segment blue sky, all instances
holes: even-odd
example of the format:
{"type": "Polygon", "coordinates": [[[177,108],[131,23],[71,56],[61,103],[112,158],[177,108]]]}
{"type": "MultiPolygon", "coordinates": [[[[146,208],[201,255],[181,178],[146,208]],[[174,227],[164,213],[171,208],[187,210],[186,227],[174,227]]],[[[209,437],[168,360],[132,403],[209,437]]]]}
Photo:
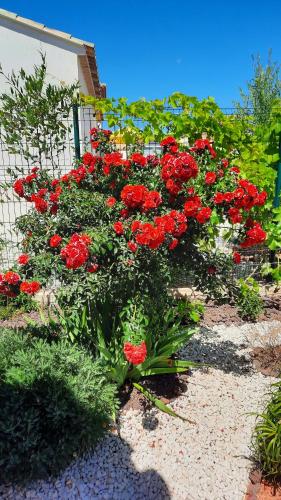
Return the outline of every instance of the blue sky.
{"type": "Polygon", "coordinates": [[[273,60],[281,61],[281,0],[271,0],[267,2],[260,0],[209,1],[169,0],[96,0],[81,2],[70,0],[1,0],[1,7],[45,24],[49,27],[68,32],[75,36],[95,43],[101,82],[107,82],[108,96],[127,96],[131,101],[141,97],[152,98],[161,98],[175,91],[179,91],[202,98],[209,95],[214,97],[221,107],[230,107],[233,101],[239,97],[239,87],[243,86],[252,76],[251,54],[260,53],[263,62],[266,62],[269,48],[273,50],[273,60]]]}

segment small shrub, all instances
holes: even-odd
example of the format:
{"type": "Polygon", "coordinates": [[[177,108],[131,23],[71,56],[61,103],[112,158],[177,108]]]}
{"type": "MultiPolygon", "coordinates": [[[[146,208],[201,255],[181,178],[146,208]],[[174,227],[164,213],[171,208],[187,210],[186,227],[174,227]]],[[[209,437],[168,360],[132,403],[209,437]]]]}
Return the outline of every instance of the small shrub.
{"type": "Polygon", "coordinates": [[[273,391],[271,400],[268,405],[264,413],[260,416],[260,420],[256,426],[254,436],[255,455],[265,476],[272,480],[279,481],[281,480],[281,381],[273,386],[277,389],[273,391]]]}
{"type": "Polygon", "coordinates": [[[0,320],[3,320],[11,318],[16,314],[20,313],[29,312],[33,310],[38,310],[38,304],[32,297],[22,293],[20,293],[16,298],[12,299],[3,295],[0,295],[0,320]]]}
{"type": "Polygon", "coordinates": [[[0,481],[21,480],[44,477],[50,474],[56,474],[76,456],[90,448],[103,433],[104,429],[117,408],[115,386],[106,382],[106,375],[99,365],[86,352],[64,341],[48,343],[41,339],[37,339],[7,330],[1,330],[0,335],[0,476],[0,481]]]}
{"type": "Polygon", "coordinates": [[[238,308],[238,311],[242,319],[244,319],[252,321],[256,321],[258,317],[263,311],[263,303],[261,298],[259,294],[259,286],[257,282],[251,278],[246,279],[248,280],[239,280],[240,285],[238,295],[236,300],[236,304],[238,308]]]}

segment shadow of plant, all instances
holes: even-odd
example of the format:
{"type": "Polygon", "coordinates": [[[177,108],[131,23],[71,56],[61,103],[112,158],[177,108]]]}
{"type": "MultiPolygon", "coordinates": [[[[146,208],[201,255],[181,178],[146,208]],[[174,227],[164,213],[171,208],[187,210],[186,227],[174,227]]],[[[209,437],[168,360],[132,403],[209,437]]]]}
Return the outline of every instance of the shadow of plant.
{"type": "MultiPolygon", "coordinates": [[[[128,442],[115,435],[108,434],[106,438],[99,443],[95,450],[74,462],[54,481],[52,480],[32,482],[22,490],[23,498],[35,498],[41,500],[48,498],[81,498],[88,499],[92,498],[102,500],[109,499],[160,500],[170,500],[171,496],[168,487],[160,474],[152,468],[142,472],[138,471],[131,459],[133,449],[128,442]]],[[[7,498],[7,490],[2,489],[0,484],[0,492],[1,498],[7,498]]],[[[17,498],[15,495],[8,498],[17,498]]]]}
{"type": "Polygon", "coordinates": [[[219,369],[227,373],[232,373],[238,375],[250,374],[252,371],[252,362],[243,354],[239,354],[239,345],[236,344],[229,340],[221,340],[221,336],[214,331],[204,327],[201,329],[200,334],[193,337],[191,339],[185,348],[181,350],[180,357],[196,362],[208,363],[211,367],[219,369]]]}

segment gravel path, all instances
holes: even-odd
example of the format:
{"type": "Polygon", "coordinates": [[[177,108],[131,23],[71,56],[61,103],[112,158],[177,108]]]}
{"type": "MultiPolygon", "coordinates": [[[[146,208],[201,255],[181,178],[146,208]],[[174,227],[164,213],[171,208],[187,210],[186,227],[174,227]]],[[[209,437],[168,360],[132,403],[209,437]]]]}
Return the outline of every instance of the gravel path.
{"type": "Polygon", "coordinates": [[[181,353],[188,359],[204,361],[212,364],[212,368],[193,370],[187,390],[171,405],[177,412],[195,422],[194,424],[170,417],[153,409],[145,413],[131,410],[121,415],[121,440],[116,434],[109,435],[91,455],[75,462],[54,482],[39,481],[22,490],[10,487],[0,490],[0,498],[13,500],[30,499],[57,499],[148,500],[242,500],[246,491],[251,464],[249,448],[255,417],[246,414],[260,410],[270,385],[275,379],[267,377],[253,371],[248,352],[253,345],[264,343],[274,327],[275,339],[281,336],[281,322],[225,328],[221,325],[210,329],[202,329],[181,353]],[[275,333],[280,329],[280,336],[275,333]]]}

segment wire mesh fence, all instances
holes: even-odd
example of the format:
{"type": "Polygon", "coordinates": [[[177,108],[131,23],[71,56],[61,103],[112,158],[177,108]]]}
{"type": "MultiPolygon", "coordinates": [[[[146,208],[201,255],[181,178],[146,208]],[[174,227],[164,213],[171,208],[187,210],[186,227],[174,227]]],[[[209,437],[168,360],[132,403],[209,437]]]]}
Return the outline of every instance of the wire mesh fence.
{"type": "MultiPolygon", "coordinates": [[[[12,153],[4,141],[0,129],[0,269],[6,269],[12,266],[15,259],[19,252],[19,246],[22,236],[15,229],[16,218],[27,213],[30,208],[29,204],[15,195],[12,188],[12,184],[16,174],[27,175],[33,165],[21,155],[12,153]]],[[[79,142],[77,146],[77,134],[75,138],[75,124],[72,115],[65,123],[67,133],[63,150],[55,158],[43,159],[44,168],[48,169],[56,176],[66,173],[71,169],[76,160],[77,148],[82,152],[90,150],[89,135],[89,130],[94,127],[103,128],[108,128],[107,115],[101,120],[96,117],[92,107],[81,107],[78,113],[76,125],[79,132],[79,142]]],[[[245,257],[242,264],[236,266],[234,278],[244,278],[250,275],[256,278],[261,279],[261,268],[264,263],[269,261],[269,253],[267,249],[251,250],[243,251],[245,257]]],[[[188,286],[192,278],[187,275],[183,266],[182,270],[175,278],[176,286],[188,286]]],[[[144,155],[161,153],[160,143],[151,142],[144,145],[144,155]]],[[[217,241],[217,247],[228,254],[233,248],[220,237],[217,241]]],[[[130,148],[124,144],[117,144],[116,146],[125,158],[129,152],[130,148]]],[[[145,122],[140,119],[134,119],[133,124],[141,130],[145,127],[145,122]]],[[[235,116],[235,108],[223,108],[222,111],[226,114],[235,116]]],[[[180,108],[170,108],[171,113],[181,113],[180,108]]],[[[114,132],[119,130],[121,124],[109,128],[114,132]]]]}

